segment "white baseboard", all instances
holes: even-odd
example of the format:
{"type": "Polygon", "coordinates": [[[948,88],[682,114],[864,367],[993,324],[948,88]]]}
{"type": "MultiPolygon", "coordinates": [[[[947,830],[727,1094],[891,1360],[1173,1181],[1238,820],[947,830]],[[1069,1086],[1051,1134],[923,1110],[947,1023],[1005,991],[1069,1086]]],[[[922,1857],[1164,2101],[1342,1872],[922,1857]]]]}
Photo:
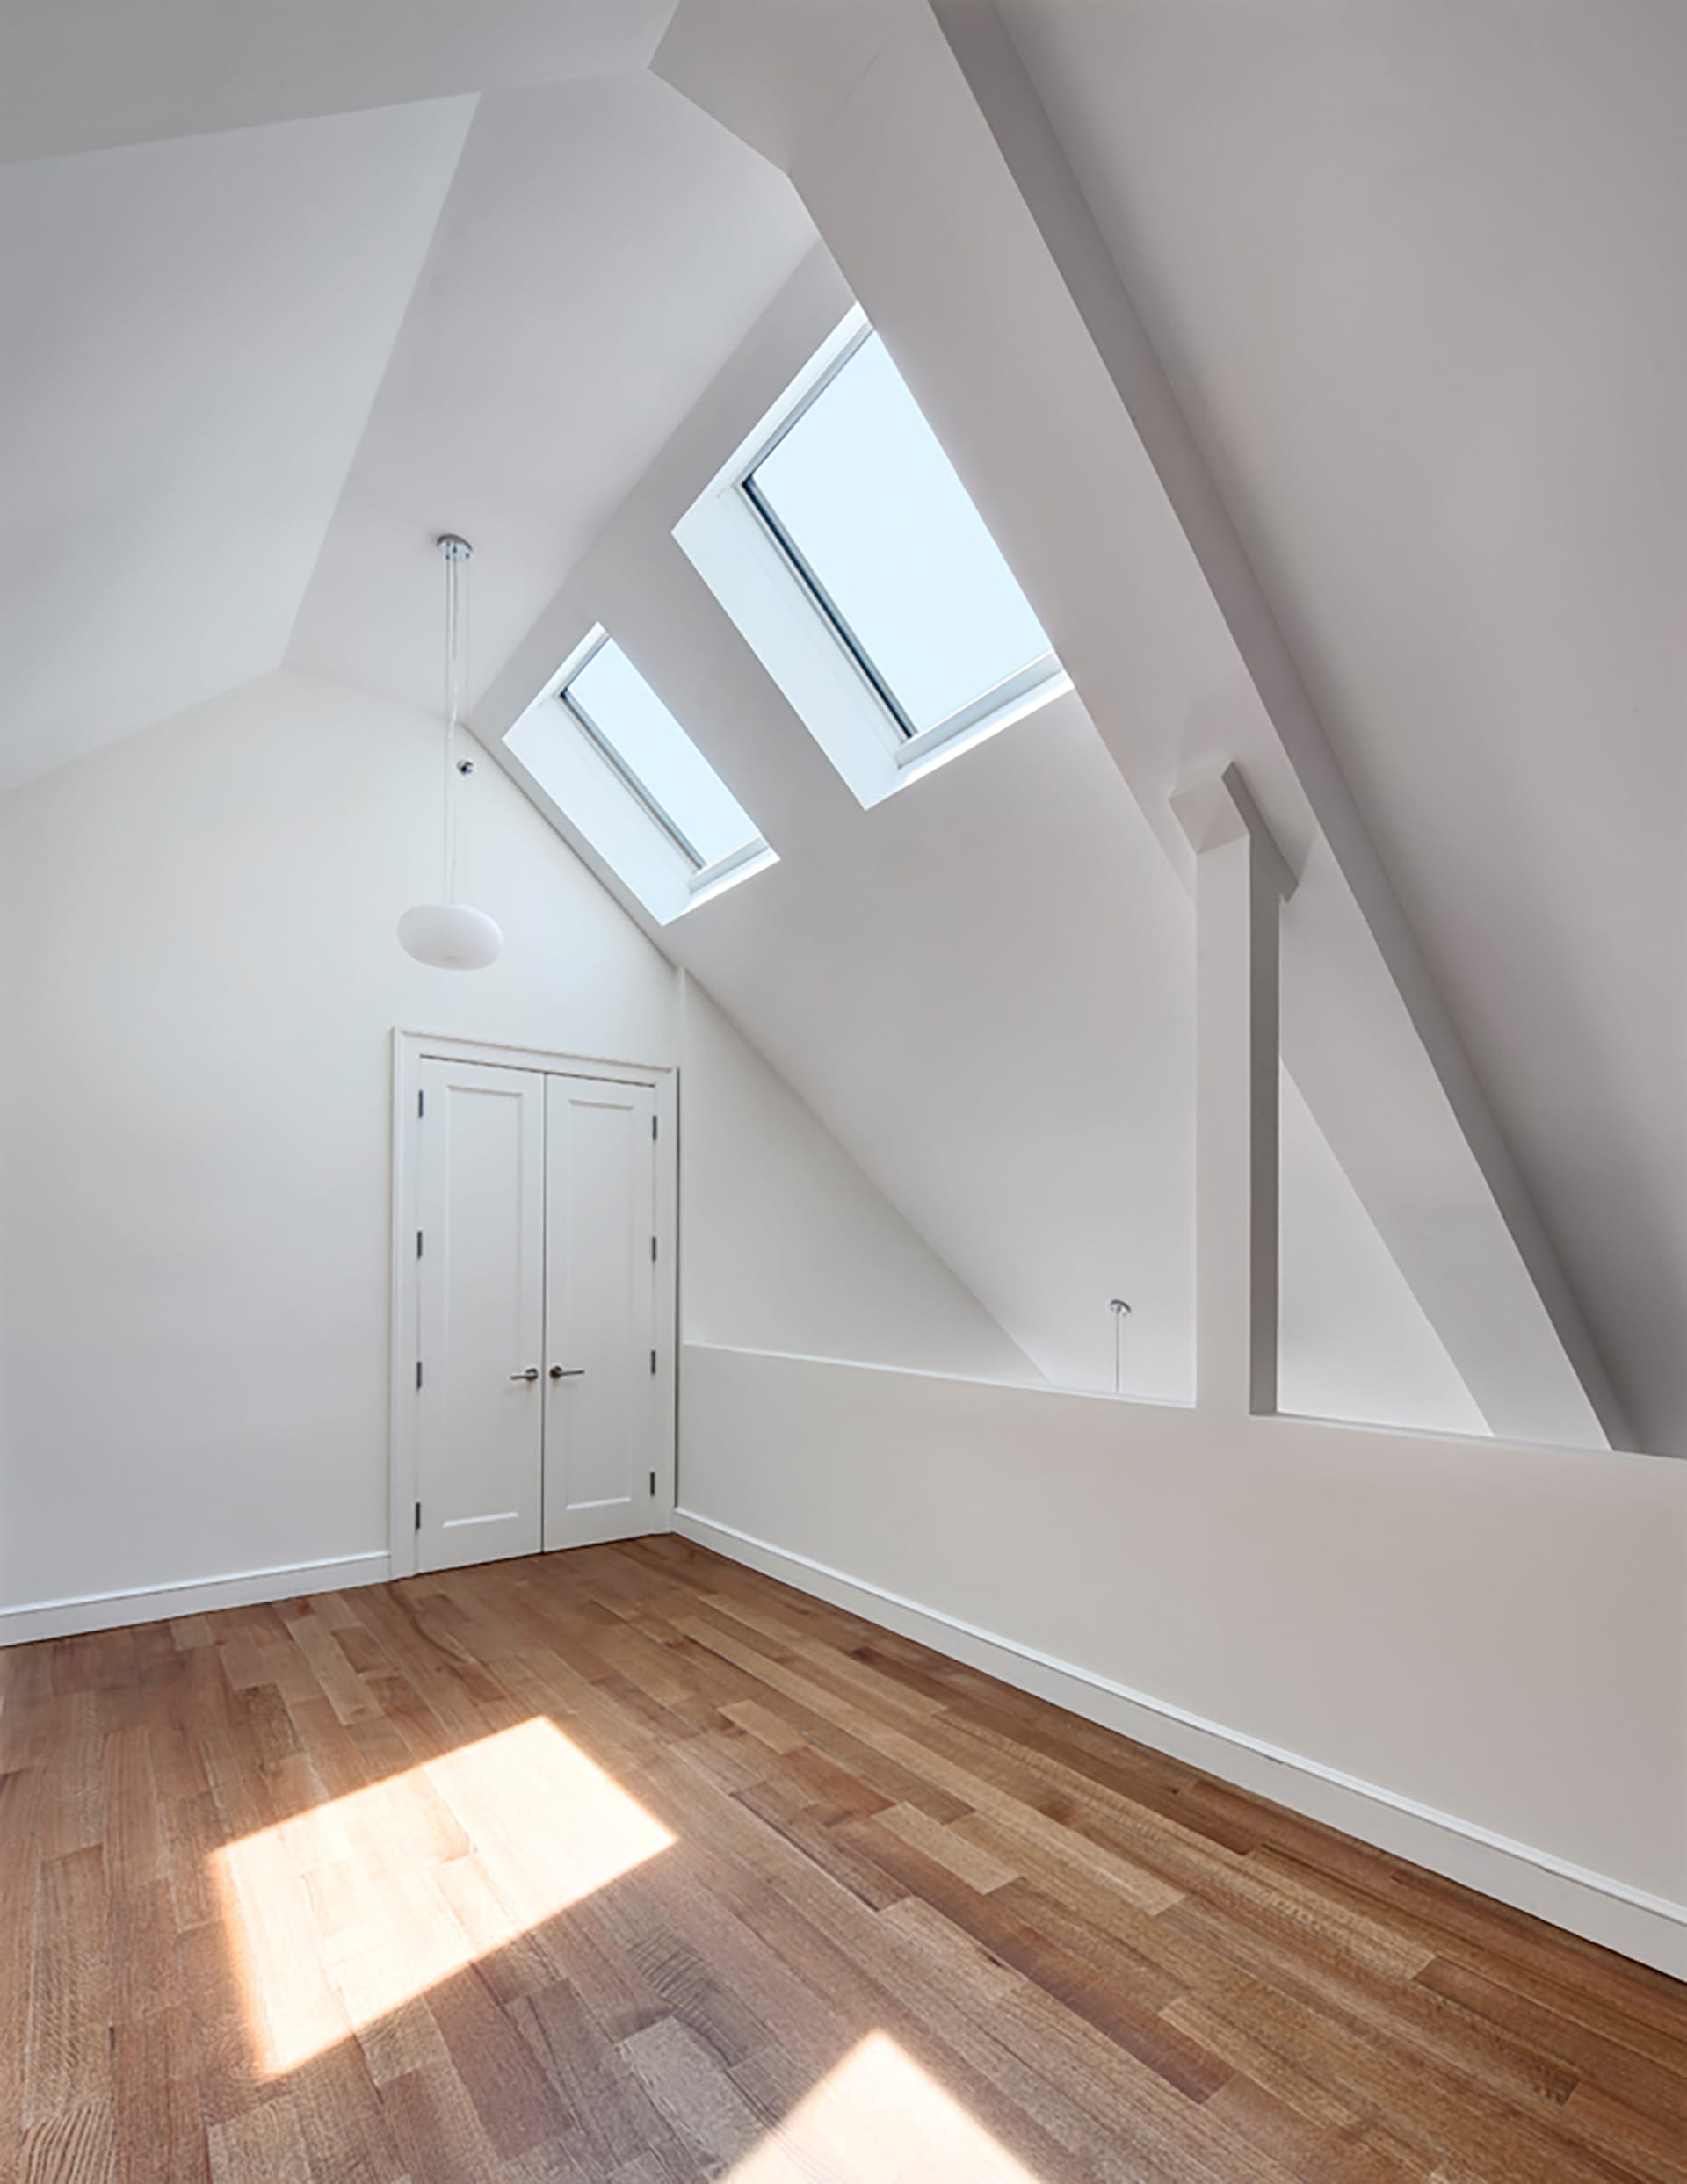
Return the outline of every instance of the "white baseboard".
{"type": "Polygon", "coordinates": [[[24,1604],[0,1609],[0,1646],[149,1623],[207,1611],[358,1587],[387,1580],[390,1559],[385,1551],[183,1581],[158,1587],[24,1604]]]}
{"type": "Polygon", "coordinates": [[[1678,1978],[1687,1978],[1687,1906],[1669,1901],[1194,1714],[686,1509],[675,1511],[674,1530],[691,1541],[879,1624],[1177,1760],[1678,1978]]]}

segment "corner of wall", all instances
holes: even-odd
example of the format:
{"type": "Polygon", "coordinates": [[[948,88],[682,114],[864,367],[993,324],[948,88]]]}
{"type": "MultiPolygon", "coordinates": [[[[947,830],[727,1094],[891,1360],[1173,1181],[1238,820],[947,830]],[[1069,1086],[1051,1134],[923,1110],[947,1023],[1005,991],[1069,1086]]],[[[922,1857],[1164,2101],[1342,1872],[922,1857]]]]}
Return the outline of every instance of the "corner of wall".
{"type": "Polygon", "coordinates": [[[683,975],[681,1011],[683,1300],[688,1339],[710,1344],[947,1371],[996,1380],[1038,1382],[1042,1376],[984,1307],[691,977],[683,975]]]}

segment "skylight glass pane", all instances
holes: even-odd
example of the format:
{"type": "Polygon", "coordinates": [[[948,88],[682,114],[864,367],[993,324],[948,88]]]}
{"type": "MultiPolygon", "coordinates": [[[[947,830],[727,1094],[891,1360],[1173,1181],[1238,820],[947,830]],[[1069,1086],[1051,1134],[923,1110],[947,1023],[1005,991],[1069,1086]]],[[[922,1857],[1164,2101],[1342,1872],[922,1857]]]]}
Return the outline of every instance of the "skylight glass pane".
{"type": "Polygon", "coordinates": [[[870,334],[756,467],[749,481],[903,712],[913,734],[938,726],[1050,651],[1046,634],[878,336],[870,334]]]}
{"type": "Polygon", "coordinates": [[[562,695],[607,744],[656,818],[699,868],[710,867],[758,841],[757,828],[665,705],[612,640],[605,640],[570,679],[562,695]]]}

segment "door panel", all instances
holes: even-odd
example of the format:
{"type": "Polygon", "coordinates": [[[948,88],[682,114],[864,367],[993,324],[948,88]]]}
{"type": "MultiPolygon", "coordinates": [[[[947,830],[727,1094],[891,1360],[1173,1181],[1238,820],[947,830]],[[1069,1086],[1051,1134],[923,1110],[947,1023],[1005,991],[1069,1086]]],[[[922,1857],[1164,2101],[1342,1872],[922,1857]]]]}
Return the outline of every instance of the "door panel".
{"type": "Polygon", "coordinates": [[[657,1505],[649,1478],[665,1461],[658,1380],[650,1364],[657,1342],[657,1282],[670,1272],[655,1262],[654,1094],[650,1088],[553,1075],[547,1081],[547,1346],[544,1543],[552,1549],[630,1537],[651,1530],[657,1505]],[[554,1366],[569,1377],[553,1378],[554,1366]]]}
{"type": "Polygon", "coordinates": [[[536,1073],[429,1059],[420,1066],[424,1110],[417,1125],[419,1226],[418,1348],[424,1374],[418,1394],[418,1567],[426,1570],[534,1552],[541,1544],[541,1457],[545,1382],[514,1377],[543,1366],[545,1082],[536,1073]]]}

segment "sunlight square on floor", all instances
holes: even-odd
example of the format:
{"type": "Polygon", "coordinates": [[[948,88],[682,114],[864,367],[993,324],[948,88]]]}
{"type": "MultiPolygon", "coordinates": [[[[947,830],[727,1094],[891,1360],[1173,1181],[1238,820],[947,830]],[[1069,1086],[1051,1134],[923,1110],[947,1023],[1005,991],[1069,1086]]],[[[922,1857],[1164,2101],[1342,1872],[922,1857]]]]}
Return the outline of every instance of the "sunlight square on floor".
{"type": "Polygon", "coordinates": [[[887,2033],[877,2030],[861,2040],[754,2150],[731,2169],[725,2184],[808,2184],[823,2178],[834,2184],[930,2184],[938,2178],[967,2184],[1040,2184],[1039,2180],[887,2033]]]}
{"type": "Polygon", "coordinates": [[[676,1839],[547,1718],[539,1716],[250,1834],[215,1852],[212,1868],[253,2046],[266,2075],[286,2073],[670,1847],[676,1839]]]}

